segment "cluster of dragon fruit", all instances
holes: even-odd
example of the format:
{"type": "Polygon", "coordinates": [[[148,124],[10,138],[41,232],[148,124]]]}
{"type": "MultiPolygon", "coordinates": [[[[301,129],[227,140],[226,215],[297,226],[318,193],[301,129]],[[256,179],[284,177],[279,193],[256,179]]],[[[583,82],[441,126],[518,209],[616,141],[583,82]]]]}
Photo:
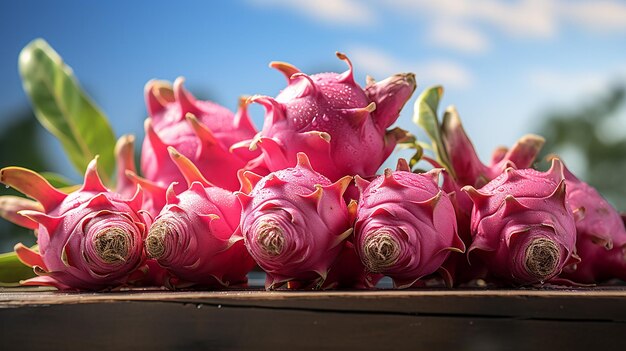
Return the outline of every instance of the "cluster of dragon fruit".
{"type": "Polygon", "coordinates": [[[435,157],[422,156],[430,171],[414,170],[415,165],[400,158],[395,169],[376,174],[398,144],[409,136],[401,128],[390,128],[417,87],[413,73],[397,74],[379,82],[369,78],[364,89],[355,82],[352,65],[344,54],[336,55],[349,66],[346,72],[307,75],[288,63],[274,62],[269,65],[284,74],[288,86],[275,97],[259,96],[241,98],[236,114],[210,101],[199,101],[185,89],[182,77],[173,82],[149,81],[144,89],[148,114],[139,171],[135,168],[133,136],[123,136],[117,143],[117,188],[106,189],[97,172],[97,157],[89,164],[80,189],[67,193],[53,187],[41,175],[21,167],[2,168],[0,181],[33,199],[13,198],[3,204],[3,217],[36,232],[38,250],[19,244],[14,248],[21,261],[34,269],[37,276],[21,283],[25,285],[46,285],[69,290],[101,290],[132,286],[162,286],[172,289],[246,287],[248,273],[257,266],[266,273],[266,289],[373,289],[384,275],[390,278],[396,288],[420,287],[433,283],[459,286],[480,280],[498,286],[585,285],[626,278],[626,233],[623,218],[596,190],[574,176],[556,156],[549,171],[541,172],[532,168],[545,141],[540,136],[526,135],[510,148],[496,148],[489,165],[482,164],[454,109],[446,113],[439,127],[443,139],[438,153],[445,153],[448,165],[435,157]],[[247,110],[251,103],[261,104],[266,112],[262,131],[255,130],[247,110]]]}

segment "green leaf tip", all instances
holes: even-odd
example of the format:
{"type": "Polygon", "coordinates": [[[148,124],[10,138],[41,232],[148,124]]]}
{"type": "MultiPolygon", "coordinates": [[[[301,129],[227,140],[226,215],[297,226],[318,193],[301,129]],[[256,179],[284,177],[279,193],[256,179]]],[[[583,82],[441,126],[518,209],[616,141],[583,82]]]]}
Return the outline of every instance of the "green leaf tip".
{"type": "Polygon", "coordinates": [[[454,171],[451,167],[441,130],[441,124],[438,117],[438,109],[444,90],[442,86],[437,85],[425,89],[418,97],[414,106],[413,122],[425,131],[431,141],[433,150],[437,160],[440,163],[454,176],[454,171]]]}
{"type": "Polygon", "coordinates": [[[39,38],[32,41],[24,47],[20,53],[18,60],[19,71],[22,79],[23,87],[31,102],[35,115],[41,124],[58,139],[71,162],[80,173],[84,172],[89,162],[97,155],[101,155],[99,163],[100,174],[107,183],[111,178],[115,166],[114,155],[115,135],[105,115],[100,109],[84,91],[75,77],[71,68],[64,63],[60,55],[44,40],[39,38]]]}

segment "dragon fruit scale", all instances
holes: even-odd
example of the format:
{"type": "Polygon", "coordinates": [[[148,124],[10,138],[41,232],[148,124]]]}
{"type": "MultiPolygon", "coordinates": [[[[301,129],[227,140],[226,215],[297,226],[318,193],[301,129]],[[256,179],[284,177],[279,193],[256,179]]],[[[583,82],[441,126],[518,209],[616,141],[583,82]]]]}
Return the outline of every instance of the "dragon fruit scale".
{"type": "Polygon", "coordinates": [[[162,185],[139,176],[137,174],[135,163],[134,143],[135,139],[133,135],[124,135],[118,139],[115,147],[115,151],[117,174],[116,192],[123,197],[131,197],[139,186],[143,191],[143,198],[142,209],[150,214],[154,218],[165,205],[167,185],[162,185]]]}
{"type": "Polygon", "coordinates": [[[131,200],[127,200],[105,188],[97,173],[97,158],[88,164],[83,186],[78,190],[67,195],[52,187],[45,179],[35,172],[20,167],[7,167],[0,171],[1,182],[12,187],[39,202],[42,207],[42,211],[22,210],[20,214],[37,223],[39,252],[33,251],[21,244],[16,245],[15,249],[18,256],[24,263],[34,268],[37,277],[24,281],[23,285],[48,285],[63,289],[99,290],[119,286],[140,278],[145,273],[140,270],[144,265],[146,258],[143,248],[143,242],[149,223],[141,212],[142,193],[139,187],[131,200]]]}
{"type": "Polygon", "coordinates": [[[340,253],[348,236],[353,232],[352,227],[356,206],[354,201],[348,206],[343,199],[343,194],[352,180],[352,176],[346,176],[334,183],[324,176],[313,170],[307,156],[303,153],[297,153],[297,166],[271,173],[263,178],[251,172],[244,172],[241,179],[242,185],[241,190],[237,195],[242,204],[243,210],[240,227],[247,249],[258,264],[267,274],[266,289],[278,288],[288,282],[291,287],[314,288],[321,288],[328,274],[329,269],[340,253]]]}
{"type": "Polygon", "coordinates": [[[510,168],[478,190],[470,186],[463,188],[474,204],[471,216],[471,233],[473,240],[468,252],[470,262],[477,258],[486,266],[493,277],[501,281],[521,285],[543,283],[557,276],[568,265],[578,261],[575,251],[576,239],[575,223],[566,198],[566,183],[564,178],[562,162],[555,158],[549,171],[541,172],[531,169],[517,170],[510,168]]]}
{"type": "Polygon", "coordinates": [[[577,241],[576,243],[577,253],[580,257],[581,261],[577,264],[565,267],[561,277],[570,280],[575,283],[588,284],[597,283],[617,278],[626,281],[626,229],[622,217],[593,187],[580,180],[565,167],[564,172],[567,189],[567,200],[576,220],[577,241]]]}
{"type": "Polygon", "coordinates": [[[146,137],[142,148],[141,167],[144,178],[166,187],[173,182],[178,182],[177,191],[184,191],[184,180],[178,169],[170,159],[167,147],[172,146],[195,163],[204,176],[215,185],[233,191],[238,189],[237,171],[242,168],[263,171],[251,161],[261,153],[244,149],[230,149],[237,143],[251,138],[257,133],[248,115],[246,99],[240,100],[239,111],[235,115],[227,109],[212,102],[196,100],[183,86],[184,78],[178,78],[172,87],[168,82],[153,80],[147,83],[145,89],[145,97],[149,117],[145,122],[146,137]]]}
{"type": "Polygon", "coordinates": [[[267,110],[263,130],[251,140],[237,144],[237,148],[261,149],[264,162],[271,172],[287,168],[295,164],[297,152],[304,152],[316,166],[316,170],[334,182],[346,175],[373,176],[395,147],[398,141],[406,137],[406,132],[398,128],[386,130],[397,119],[402,108],[416,88],[415,78],[413,73],[398,74],[377,83],[370,79],[364,90],[354,81],[352,64],[345,54],[337,53],[338,58],[347,62],[349,69],[343,73],[321,73],[308,76],[290,64],[273,61],[270,66],[282,72],[287,77],[288,85],[276,98],[265,96],[253,96],[249,100],[260,104],[267,110]]]}
{"type": "Polygon", "coordinates": [[[174,191],[174,182],[166,192],[167,204],[156,218],[146,239],[146,250],[149,256],[154,259],[172,275],[164,281],[166,286],[172,289],[194,285],[208,287],[224,287],[245,285],[247,281],[246,275],[254,266],[254,261],[245,248],[242,237],[238,229],[241,212],[241,206],[236,196],[230,191],[214,186],[206,180],[192,162],[173,148],[169,147],[170,156],[185,178],[189,188],[177,195],[174,191]]]}
{"type": "Polygon", "coordinates": [[[392,278],[396,288],[406,288],[412,286],[421,278],[436,272],[452,251],[465,252],[465,247],[457,233],[457,226],[454,207],[447,194],[439,188],[438,182],[441,169],[435,169],[423,174],[412,173],[405,160],[401,159],[396,172],[386,169],[383,176],[378,177],[370,183],[357,176],[356,180],[361,194],[355,227],[355,245],[358,253],[366,267],[372,272],[384,274],[392,278]]]}
{"type": "Polygon", "coordinates": [[[524,135],[509,149],[502,147],[496,148],[493,153],[490,164],[486,165],[481,162],[471,141],[464,130],[458,113],[454,107],[449,107],[444,115],[441,128],[445,147],[450,160],[455,180],[461,186],[468,185],[479,188],[498,176],[507,168],[512,166],[518,169],[523,169],[531,167],[546,141],[543,137],[532,134],[524,135]]]}

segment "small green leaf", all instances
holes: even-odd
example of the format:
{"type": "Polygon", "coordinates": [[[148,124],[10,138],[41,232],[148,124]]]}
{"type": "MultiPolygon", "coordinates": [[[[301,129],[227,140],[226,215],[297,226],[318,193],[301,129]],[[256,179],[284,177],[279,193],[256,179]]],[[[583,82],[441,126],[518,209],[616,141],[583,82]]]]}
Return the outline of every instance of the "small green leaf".
{"type": "Polygon", "coordinates": [[[417,143],[416,146],[416,152],[411,158],[409,161],[409,164],[412,169],[421,159],[423,155],[423,150],[417,143]]]}
{"type": "Polygon", "coordinates": [[[62,175],[52,172],[40,172],[40,175],[44,177],[53,187],[58,188],[65,188],[70,187],[74,185],[71,181],[62,175]]]}
{"type": "Polygon", "coordinates": [[[100,174],[107,184],[113,173],[114,167],[114,147],[116,140],[112,129],[106,117],[81,88],[70,67],[65,64],[60,56],[42,39],[35,39],[22,50],[19,57],[19,69],[24,89],[29,97],[37,118],[43,126],[59,139],[64,149],[72,163],[81,174],[88,164],[96,155],[100,155],[98,163],[100,174]]]}
{"type": "Polygon", "coordinates": [[[450,164],[449,159],[441,133],[441,128],[437,112],[440,101],[443,94],[443,87],[439,86],[435,86],[426,89],[416,100],[414,108],[413,122],[424,130],[431,140],[432,146],[436,158],[451,174],[455,174],[450,164]]]}
{"type": "Polygon", "coordinates": [[[7,253],[0,254],[0,286],[19,286],[19,281],[31,278],[35,276],[33,269],[23,264],[17,257],[16,252],[9,252],[7,253]]]}

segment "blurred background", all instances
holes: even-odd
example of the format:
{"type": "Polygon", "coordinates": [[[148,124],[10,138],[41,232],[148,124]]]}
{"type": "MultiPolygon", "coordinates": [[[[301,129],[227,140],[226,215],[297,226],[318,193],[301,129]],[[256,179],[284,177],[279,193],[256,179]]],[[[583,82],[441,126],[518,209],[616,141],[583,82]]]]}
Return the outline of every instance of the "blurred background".
{"type": "MultiPolygon", "coordinates": [[[[380,80],[393,73],[411,71],[417,74],[418,88],[397,123],[423,140],[427,139],[411,121],[414,99],[427,86],[438,84],[445,86],[444,105],[455,104],[482,159],[488,160],[493,147],[512,144],[523,134],[536,133],[547,137],[546,153],[559,153],[574,172],[597,187],[619,210],[626,211],[626,186],[622,183],[626,168],[626,1],[614,0],[581,1],[575,0],[386,0],[370,1],[248,0],[221,2],[181,1],[173,2],[137,1],[84,2],[63,0],[51,1],[0,1],[0,167],[19,165],[40,171],[53,170],[77,182],[82,178],[69,163],[57,141],[35,121],[17,71],[18,52],[37,36],[46,39],[71,67],[85,89],[108,116],[117,136],[131,132],[142,142],[144,117],[143,85],[152,78],[172,80],[185,75],[187,87],[200,98],[212,100],[235,110],[239,94],[277,94],[285,85],[284,77],[266,66],[273,60],[289,61],[307,73],[346,70],[345,64],[334,56],[335,51],[345,52],[354,62],[357,81],[364,85],[366,73],[380,80]]],[[[18,240],[33,245],[32,235],[0,220],[0,251],[9,251],[18,240]]],[[[250,110],[257,127],[261,127],[263,112],[256,105],[250,110]]],[[[388,165],[394,164],[397,158],[411,154],[394,153],[388,165]]],[[[11,191],[2,187],[1,195],[11,191]]]]}

